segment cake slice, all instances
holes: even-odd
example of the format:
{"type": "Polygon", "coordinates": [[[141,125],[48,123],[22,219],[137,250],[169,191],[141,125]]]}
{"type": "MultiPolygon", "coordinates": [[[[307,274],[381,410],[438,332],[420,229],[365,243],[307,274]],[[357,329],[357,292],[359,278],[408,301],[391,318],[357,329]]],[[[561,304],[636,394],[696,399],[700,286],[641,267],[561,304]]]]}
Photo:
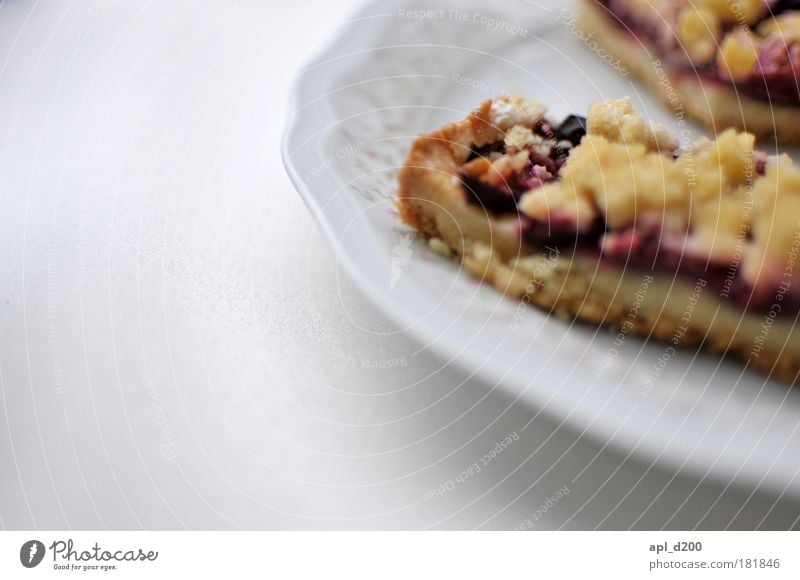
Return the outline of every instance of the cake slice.
{"type": "Polygon", "coordinates": [[[657,94],[675,115],[692,117],[716,132],[731,127],[749,131],[761,138],[788,144],[800,143],[800,81],[800,1],[790,0],[580,0],[580,15],[577,21],[583,32],[657,94]]]}
{"type": "Polygon", "coordinates": [[[431,247],[444,255],[456,255],[468,270],[501,291],[563,317],[608,325],[665,341],[669,347],[697,342],[714,351],[737,353],[747,363],[783,380],[794,381],[800,368],[800,334],[794,326],[800,309],[800,263],[800,172],[786,156],[768,157],[754,149],[754,136],[727,129],[714,141],[704,139],[681,151],[674,135],[640,117],[628,100],[607,100],[591,106],[586,118],[572,115],[558,123],[546,119],[544,106],[518,97],[502,97],[484,102],[465,119],[417,139],[399,173],[398,207],[403,220],[429,238],[431,247]]]}

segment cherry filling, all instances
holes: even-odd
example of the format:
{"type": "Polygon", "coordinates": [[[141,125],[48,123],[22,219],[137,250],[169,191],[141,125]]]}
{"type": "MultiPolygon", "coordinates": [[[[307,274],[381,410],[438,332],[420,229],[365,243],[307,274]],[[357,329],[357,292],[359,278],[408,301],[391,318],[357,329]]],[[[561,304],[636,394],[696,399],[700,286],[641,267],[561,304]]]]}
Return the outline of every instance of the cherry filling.
{"type": "MultiPolygon", "coordinates": [[[[698,76],[712,82],[734,85],[743,92],[759,99],[781,104],[800,105],[800,45],[790,43],[780,38],[767,42],[760,52],[758,61],[751,75],[744,80],[735,82],[720,74],[717,64],[711,63],[704,65],[685,65],[684,52],[675,41],[674,34],[664,22],[642,17],[628,6],[629,0],[593,0],[605,7],[608,12],[613,15],[613,21],[625,32],[647,40],[656,50],[662,59],[675,62],[686,75],[698,76]]],[[[762,21],[787,11],[800,9],[800,0],[780,0],[774,4],[762,21]]],[[[737,24],[728,25],[727,31],[737,24]]],[[[751,28],[756,28],[759,23],[754,23],[751,28]]]]}

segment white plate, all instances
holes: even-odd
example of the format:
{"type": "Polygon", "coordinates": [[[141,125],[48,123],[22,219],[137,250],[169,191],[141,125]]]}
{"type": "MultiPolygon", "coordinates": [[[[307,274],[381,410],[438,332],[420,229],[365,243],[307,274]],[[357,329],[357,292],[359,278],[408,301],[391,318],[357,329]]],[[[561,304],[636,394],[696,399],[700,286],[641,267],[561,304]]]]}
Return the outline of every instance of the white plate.
{"type": "Polygon", "coordinates": [[[602,98],[630,95],[647,116],[670,125],[685,138],[696,138],[702,131],[673,117],[629,79],[607,66],[573,32],[564,3],[511,0],[498,9],[484,2],[461,0],[375,2],[360,12],[296,81],[294,110],[285,137],[283,154],[289,173],[336,251],[340,266],[385,313],[430,349],[570,426],[655,463],[728,482],[800,495],[796,477],[800,460],[800,396],[780,384],[768,381],[733,361],[687,350],[670,357],[663,344],[630,338],[616,346],[614,333],[581,325],[570,325],[520,304],[478,284],[456,266],[434,255],[398,221],[393,207],[394,176],[414,136],[462,117],[480,101],[502,91],[521,94],[547,102],[555,119],[602,98]],[[652,389],[645,386],[648,377],[656,381],[652,389]]]}

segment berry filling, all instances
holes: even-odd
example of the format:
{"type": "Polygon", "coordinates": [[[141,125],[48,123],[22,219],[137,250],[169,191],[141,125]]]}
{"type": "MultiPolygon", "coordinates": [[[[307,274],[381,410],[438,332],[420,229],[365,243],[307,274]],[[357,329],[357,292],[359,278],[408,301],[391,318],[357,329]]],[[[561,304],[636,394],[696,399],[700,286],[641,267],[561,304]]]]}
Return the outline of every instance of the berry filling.
{"type": "Polygon", "coordinates": [[[470,154],[459,176],[468,201],[494,213],[518,212],[517,203],[523,194],[558,179],[560,169],[565,163],[572,148],[578,145],[586,133],[586,118],[571,114],[555,129],[546,121],[540,121],[531,131],[533,136],[521,147],[510,147],[502,140],[480,147],[472,146],[470,154]],[[498,164],[523,151],[527,158],[511,171],[497,169],[498,164]],[[476,174],[467,169],[474,165],[480,173],[476,174]]]}
{"type": "Polygon", "coordinates": [[[798,85],[798,75],[800,75],[800,44],[790,44],[780,39],[772,39],[765,42],[762,48],[752,74],[744,80],[735,84],[749,94],[772,102],[788,104],[800,104],[800,85],[798,85]]]}
{"type": "MultiPolygon", "coordinates": [[[[686,243],[687,238],[666,234],[658,224],[634,228],[618,233],[609,233],[600,240],[600,257],[603,262],[638,271],[651,272],[672,272],[679,278],[694,283],[703,279],[706,283],[705,287],[720,296],[737,304],[742,310],[766,313],[773,309],[776,302],[780,302],[780,311],[776,315],[791,316],[800,310],[800,295],[796,292],[783,292],[778,285],[771,288],[755,288],[741,279],[739,263],[716,262],[691,250],[686,243]]],[[[587,247],[581,249],[594,254],[594,248],[587,247]]]]}
{"type": "Polygon", "coordinates": [[[524,191],[521,187],[512,187],[510,183],[507,187],[498,187],[483,182],[477,178],[462,172],[460,176],[462,187],[467,195],[467,199],[472,203],[480,206],[487,211],[494,213],[500,213],[513,212],[517,211],[517,203],[519,199],[524,191]]]}

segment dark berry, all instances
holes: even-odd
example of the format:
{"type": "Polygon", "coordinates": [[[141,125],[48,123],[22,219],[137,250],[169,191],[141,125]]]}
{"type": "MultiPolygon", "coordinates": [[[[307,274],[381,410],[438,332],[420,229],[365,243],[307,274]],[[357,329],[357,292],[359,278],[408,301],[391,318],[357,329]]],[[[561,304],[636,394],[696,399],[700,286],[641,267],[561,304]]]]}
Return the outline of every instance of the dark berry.
{"type": "Polygon", "coordinates": [[[776,4],[772,9],[772,14],[777,15],[785,11],[791,10],[795,10],[800,9],[800,0],[779,0],[776,4]]]}
{"type": "Polygon", "coordinates": [[[517,199],[510,189],[500,189],[484,183],[477,179],[466,174],[462,173],[460,177],[462,184],[462,188],[470,202],[481,207],[490,212],[499,213],[516,211],[517,207],[517,199]]]}
{"type": "Polygon", "coordinates": [[[576,115],[569,115],[556,130],[556,135],[558,140],[566,140],[570,142],[574,145],[578,145],[586,133],[586,118],[576,115]]]}

